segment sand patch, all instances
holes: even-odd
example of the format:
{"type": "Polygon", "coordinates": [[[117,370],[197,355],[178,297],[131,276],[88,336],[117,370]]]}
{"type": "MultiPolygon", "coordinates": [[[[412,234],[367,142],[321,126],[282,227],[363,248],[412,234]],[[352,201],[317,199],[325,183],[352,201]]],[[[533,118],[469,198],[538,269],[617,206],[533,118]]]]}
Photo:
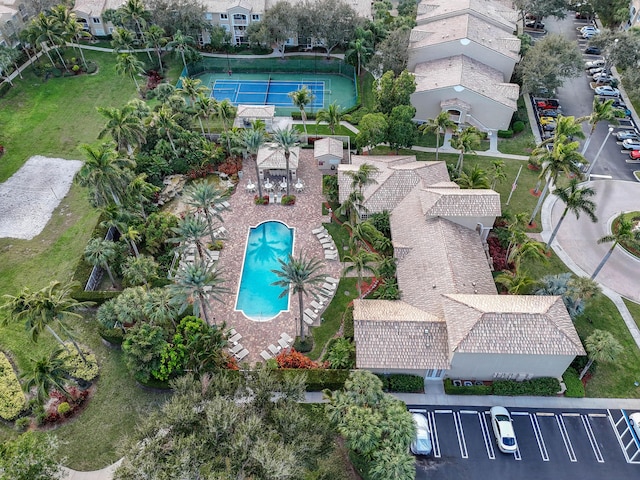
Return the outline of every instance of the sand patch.
{"type": "Polygon", "coordinates": [[[13,175],[5,182],[0,184],[0,238],[14,238],[30,240],[42,232],[55,209],[68,192],[75,175],[82,165],[82,161],[33,156],[13,175]]]}

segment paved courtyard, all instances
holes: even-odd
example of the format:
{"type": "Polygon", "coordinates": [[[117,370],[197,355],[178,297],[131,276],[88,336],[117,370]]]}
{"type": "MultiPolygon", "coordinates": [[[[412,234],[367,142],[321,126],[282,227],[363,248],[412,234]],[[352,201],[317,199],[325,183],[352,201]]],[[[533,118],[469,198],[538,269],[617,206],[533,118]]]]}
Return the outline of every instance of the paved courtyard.
{"type": "MultiPolygon", "coordinates": [[[[306,187],[302,193],[290,192],[296,195],[296,204],[292,206],[284,206],[280,204],[254,205],[254,193],[247,192],[246,187],[250,180],[256,184],[255,163],[251,159],[244,162],[244,175],[230,199],[231,209],[223,212],[224,226],[228,231],[228,237],[225,241],[218,265],[230,293],[224,296],[224,304],[212,300],[211,309],[217,325],[224,320],[229,328],[235,328],[242,336],[240,342],[250,353],[242,360],[254,363],[263,360],[259,353],[267,348],[270,343],[276,345],[283,331],[294,338],[299,330],[298,314],[299,310],[297,295],[291,296],[289,310],[266,322],[259,322],[248,319],[243,313],[234,310],[247,237],[249,228],[270,220],[278,220],[295,229],[293,251],[293,255],[297,257],[301,251],[308,256],[324,259],[323,248],[311,231],[328,221],[328,217],[322,215],[322,175],[316,166],[311,149],[301,149],[299,166],[297,172],[306,187]]],[[[341,265],[339,261],[325,261],[324,273],[335,278],[340,278],[341,265]]],[[[312,297],[306,297],[304,301],[306,306],[312,297]]],[[[319,324],[320,315],[315,323],[319,324]]]]}

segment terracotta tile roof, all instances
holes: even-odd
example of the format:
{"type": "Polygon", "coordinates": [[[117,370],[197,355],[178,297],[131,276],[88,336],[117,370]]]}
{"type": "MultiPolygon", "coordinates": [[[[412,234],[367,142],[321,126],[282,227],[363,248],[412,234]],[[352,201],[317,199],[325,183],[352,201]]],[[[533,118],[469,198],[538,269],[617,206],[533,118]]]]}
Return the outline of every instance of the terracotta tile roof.
{"type": "Polygon", "coordinates": [[[552,355],[585,355],[584,349],[562,300],[560,296],[512,295],[461,295],[451,294],[443,296],[444,315],[448,328],[449,348],[451,352],[513,354],[552,355]]]}
{"type": "Polygon", "coordinates": [[[314,142],[314,157],[317,158],[326,155],[331,155],[341,159],[343,158],[343,141],[330,137],[326,137],[321,139],[314,142]]]}
{"type": "MultiPolygon", "coordinates": [[[[265,144],[258,152],[257,158],[256,160],[259,168],[266,169],[285,169],[286,161],[284,154],[281,149],[278,148],[276,144],[270,144],[265,144]]],[[[298,161],[300,153],[300,147],[292,147],[290,151],[289,168],[293,170],[298,168],[298,161]]]]}
{"type": "Polygon", "coordinates": [[[409,49],[418,49],[440,45],[445,43],[458,42],[465,39],[517,61],[519,60],[520,40],[512,34],[513,28],[508,31],[485,18],[465,13],[417,25],[411,30],[409,49]]]}
{"type": "Polygon", "coordinates": [[[420,190],[420,198],[424,215],[429,216],[458,217],[476,217],[499,216],[501,213],[500,195],[495,191],[488,189],[475,189],[441,188],[433,189],[432,188],[420,190]]]}
{"type": "Polygon", "coordinates": [[[416,93],[448,88],[467,89],[516,110],[516,104],[519,94],[519,86],[515,84],[504,83],[503,74],[498,70],[478,61],[463,55],[458,55],[421,63],[416,65],[414,73],[416,81],[416,93]]]}
{"type": "Polygon", "coordinates": [[[354,336],[357,349],[357,368],[394,369],[424,369],[433,368],[444,369],[449,368],[446,327],[444,322],[427,313],[400,301],[372,300],[354,300],[354,336]]]}

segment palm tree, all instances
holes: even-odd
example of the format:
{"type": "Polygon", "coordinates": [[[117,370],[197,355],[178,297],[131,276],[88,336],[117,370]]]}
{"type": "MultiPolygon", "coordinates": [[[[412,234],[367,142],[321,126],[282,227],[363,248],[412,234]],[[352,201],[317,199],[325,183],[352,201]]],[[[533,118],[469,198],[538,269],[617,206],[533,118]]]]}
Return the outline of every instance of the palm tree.
{"type": "Polygon", "coordinates": [[[118,288],[115,278],[109,264],[117,258],[117,253],[115,245],[113,241],[99,238],[92,238],[85,247],[84,256],[87,262],[94,266],[98,266],[105,269],[108,274],[113,287],[114,288],[118,288]]]}
{"type": "Polygon", "coordinates": [[[525,258],[533,261],[539,260],[544,263],[548,262],[545,252],[545,247],[544,243],[532,239],[528,237],[512,249],[508,257],[508,261],[515,264],[516,271],[520,270],[520,265],[525,258]]]}
{"type": "MultiPolygon", "coordinates": [[[[146,41],[143,28],[146,24],[146,17],[147,12],[142,1],[143,0],[128,0],[120,7],[119,11],[123,14],[123,20],[130,20],[135,23],[137,30],[136,34],[140,35],[143,45],[146,41]]],[[[150,54],[149,57],[151,59],[150,54]]]]}
{"type": "Polygon", "coordinates": [[[504,271],[495,277],[495,282],[505,288],[509,294],[519,295],[524,293],[528,288],[537,282],[527,274],[523,268],[514,273],[510,271],[504,271]]]}
{"type": "Polygon", "coordinates": [[[455,167],[459,175],[462,171],[464,158],[465,153],[475,153],[475,149],[480,145],[480,132],[474,127],[468,127],[459,133],[457,137],[452,140],[451,144],[453,148],[460,150],[458,161],[455,167]]]}
{"type": "Polygon", "coordinates": [[[590,116],[588,116],[588,122],[591,126],[590,130],[582,150],[580,154],[584,155],[590,143],[598,123],[605,121],[613,125],[618,125],[619,123],[616,114],[616,108],[613,106],[614,100],[610,99],[602,102],[596,97],[593,101],[593,110],[590,116]]]}
{"type": "Polygon", "coordinates": [[[194,208],[196,212],[204,214],[207,223],[212,246],[215,244],[214,229],[213,221],[214,217],[222,223],[222,217],[219,211],[214,206],[227,198],[225,192],[217,189],[212,184],[205,181],[200,181],[192,184],[183,190],[183,194],[184,202],[189,206],[194,208]]]}
{"type": "MultiPolygon", "coordinates": [[[[236,114],[237,110],[226,98],[222,101],[215,104],[215,114],[221,121],[223,125],[224,133],[227,134],[232,124],[236,114]]],[[[230,155],[231,151],[230,137],[227,136],[227,144],[228,152],[230,155]]]]}
{"type": "Polygon", "coordinates": [[[360,214],[365,213],[367,209],[364,204],[364,195],[358,190],[353,190],[349,195],[342,203],[339,208],[338,213],[348,217],[351,224],[357,223],[360,214]]]}
{"type": "Polygon", "coordinates": [[[610,332],[597,329],[585,340],[585,347],[587,351],[589,360],[580,374],[579,378],[581,379],[585,376],[592,364],[596,361],[604,363],[613,362],[623,350],[622,346],[614,336],[610,332]]]}
{"type": "Polygon", "coordinates": [[[189,75],[186,61],[185,53],[189,52],[194,49],[191,46],[195,44],[193,37],[183,34],[181,30],[177,30],[173,37],[172,41],[168,42],[167,47],[173,49],[177,55],[179,55],[182,60],[184,66],[185,72],[187,76],[189,75]]]}
{"type": "Polygon", "coordinates": [[[99,207],[104,206],[112,202],[119,205],[132,175],[131,169],[135,168],[135,163],[132,159],[120,158],[111,144],[105,143],[96,147],[84,144],[79,147],[85,153],[85,162],[77,174],[77,181],[80,186],[88,187],[92,198],[92,203],[99,207]]]}
{"type": "Polygon", "coordinates": [[[302,88],[296,91],[291,91],[288,95],[291,99],[294,105],[300,109],[305,135],[306,136],[308,134],[306,124],[306,113],[305,108],[308,104],[312,103],[316,96],[304,85],[302,88]]]}
{"type": "Polygon", "coordinates": [[[345,116],[340,105],[337,105],[335,101],[328,106],[327,110],[323,109],[319,110],[316,115],[316,126],[321,122],[326,122],[330,130],[332,135],[335,135],[335,130],[341,123],[345,116]]]}
{"type": "Polygon", "coordinates": [[[436,162],[439,158],[440,138],[440,134],[445,134],[447,130],[455,127],[456,123],[450,119],[449,111],[442,111],[433,119],[428,119],[426,123],[422,124],[419,128],[424,134],[429,133],[436,133],[436,162]]]}
{"type": "Polygon", "coordinates": [[[129,206],[133,206],[132,203],[139,208],[139,212],[141,217],[146,221],[147,217],[145,207],[145,203],[149,203],[151,200],[153,195],[157,193],[160,189],[154,185],[146,181],[147,177],[147,173],[141,173],[131,180],[126,190],[127,204],[129,206]]]}
{"type": "MultiPolygon", "coordinates": [[[[85,30],[83,25],[79,22],[75,13],[71,12],[65,24],[65,33],[70,39],[75,41],[79,43],[80,40],[84,38],[91,38],[91,33],[85,30]]],[[[87,68],[87,65],[83,50],[81,47],[76,48],[80,53],[84,67],[87,68]]]]}
{"type": "Polygon", "coordinates": [[[306,296],[314,291],[317,286],[325,282],[324,276],[320,271],[324,265],[322,261],[314,258],[308,258],[301,253],[297,259],[289,254],[286,262],[279,257],[280,269],[271,271],[280,278],[271,285],[283,287],[280,298],[285,297],[291,288],[292,293],[298,295],[299,309],[300,335],[301,340],[305,340],[304,324],[304,312],[303,295],[306,296]]]}
{"type": "Polygon", "coordinates": [[[357,38],[349,42],[348,48],[345,53],[345,58],[349,58],[355,55],[357,59],[357,75],[360,76],[361,72],[361,67],[362,63],[367,63],[370,58],[374,53],[374,49],[369,45],[368,41],[364,38],[357,38]]]}
{"type": "Polygon", "coordinates": [[[173,151],[177,155],[178,153],[173,139],[172,132],[180,129],[180,127],[176,121],[177,114],[173,112],[171,108],[163,104],[160,108],[153,113],[149,124],[157,129],[159,135],[166,135],[169,141],[173,151]]]}
{"type": "Polygon", "coordinates": [[[202,121],[204,118],[207,122],[207,133],[210,133],[210,122],[209,122],[211,115],[215,112],[217,103],[215,99],[208,94],[201,93],[197,97],[195,101],[195,107],[196,115],[198,119],[201,129],[203,135],[204,137],[205,133],[204,126],[202,121]]]}
{"type": "Polygon", "coordinates": [[[289,127],[285,129],[277,128],[274,130],[273,139],[277,147],[282,150],[285,157],[285,167],[287,174],[286,191],[286,195],[290,196],[290,185],[289,176],[290,178],[289,170],[290,172],[289,162],[291,153],[291,149],[299,144],[299,138],[297,132],[296,133],[290,125],[289,127]]]}
{"type": "Polygon", "coordinates": [[[598,244],[614,242],[590,278],[594,280],[608,260],[616,246],[621,242],[640,241],[640,230],[634,230],[634,226],[632,222],[624,218],[620,218],[617,227],[612,234],[604,236],[597,241],[598,244]]]}
{"type": "Polygon", "coordinates": [[[129,225],[125,231],[123,231],[120,238],[128,245],[129,249],[133,251],[135,259],[136,258],[140,257],[140,253],[137,246],[136,242],[140,240],[141,236],[142,236],[139,230],[135,229],[133,226],[129,225]]]}
{"type": "Polygon", "coordinates": [[[343,275],[346,275],[351,272],[355,271],[357,275],[358,281],[357,285],[358,291],[358,297],[362,299],[362,285],[361,287],[364,271],[372,271],[376,268],[372,265],[382,260],[379,254],[367,251],[367,250],[361,248],[344,256],[343,260],[347,263],[344,268],[343,275]]]}
{"type": "Polygon", "coordinates": [[[502,182],[503,180],[507,178],[506,174],[504,170],[505,162],[501,160],[492,160],[491,165],[492,165],[490,174],[491,176],[491,183],[490,188],[495,191],[497,184],[502,182]]]}
{"type": "Polygon", "coordinates": [[[242,142],[247,151],[251,155],[255,165],[256,181],[259,197],[262,198],[262,191],[259,168],[257,162],[257,155],[259,150],[265,143],[265,133],[262,129],[254,128],[245,129],[242,134],[242,142]]]}
{"type": "Polygon", "coordinates": [[[464,171],[459,176],[455,181],[462,189],[489,189],[489,180],[485,171],[477,164],[476,164],[470,172],[464,171]]]}
{"type": "Polygon", "coordinates": [[[377,167],[371,164],[365,162],[359,166],[358,170],[354,171],[346,171],[344,172],[347,177],[352,178],[351,187],[352,191],[357,189],[360,194],[362,194],[365,187],[370,185],[374,185],[378,183],[374,177],[380,171],[377,167]]]}
{"type": "Polygon", "coordinates": [[[174,284],[167,287],[172,297],[172,302],[179,307],[178,313],[183,313],[190,304],[193,308],[193,314],[199,318],[202,313],[202,318],[207,324],[211,324],[208,312],[208,303],[210,298],[223,303],[223,294],[228,293],[228,289],[220,285],[224,282],[221,276],[221,272],[206,263],[206,261],[201,260],[192,264],[184,264],[177,272],[174,278],[174,284]]]}
{"type": "Polygon", "coordinates": [[[62,32],[62,27],[55,16],[46,14],[41,12],[32,21],[32,25],[37,35],[35,42],[39,44],[50,44],[55,50],[63,66],[67,71],[67,66],[58,47],[64,42],[61,36],[62,32]]]}
{"type": "Polygon", "coordinates": [[[128,257],[125,262],[122,268],[123,277],[131,285],[144,285],[148,291],[149,289],[149,282],[155,278],[157,278],[157,273],[160,265],[155,261],[153,257],[144,255],[140,255],[136,257],[128,257]]]}
{"type": "Polygon", "coordinates": [[[153,48],[157,54],[159,65],[160,71],[163,75],[163,64],[161,54],[162,48],[166,45],[168,40],[165,36],[165,32],[163,28],[157,25],[150,25],[146,32],[146,42],[147,48],[153,48]]]}
{"type": "Polygon", "coordinates": [[[48,286],[33,292],[26,286],[17,296],[9,295],[4,295],[5,302],[0,308],[8,314],[1,319],[2,324],[6,325],[9,319],[17,321],[25,320],[25,327],[30,333],[32,341],[37,342],[40,334],[46,329],[68,352],[66,344],[52,327],[54,325],[63,332],[72,343],[82,359],[86,360],[81,350],[75,341],[66,323],[66,319],[78,319],[83,317],[75,310],[93,305],[93,302],[80,302],[71,297],[71,291],[78,285],[74,283],[64,284],[53,280],[48,286]]]}
{"type": "Polygon", "coordinates": [[[587,300],[591,299],[592,297],[601,292],[601,288],[597,282],[587,277],[575,276],[569,280],[567,285],[572,297],[587,300]]]}
{"type": "Polygon", "coordinates": [[[134,33],[130,30],[123,27],[116,27],[112,33],[112,39],[111,44],[114,49],[114,52],[119,53],[123,52],[128,54],[133,48],[134,40],[135,42],[134,33]]]}
{"type": "Polygon", "coordinates": [[[133,154],[133,149],[146,142],[146,133],[142,119],[135,113],[131,105],[127,104],[122,109],[105,107],[97,107],[97,111],[107,119],[107,123],[103,129],[98,135],[99,140],[105,137],[108,133],[116,143],[118,151],[122,152],[126,151],[130,154],[133,154]]]}
{"type": "Polygon", "coordinates": [[[175,319],[178,317],[178,307],[174,304],[172,293],[166,288],[155,288],[150,290],[146,298],[146,302],[142,306],[143,312],[151,324],[166,325],[173,324],[174,328],[176,327],[175,319]]]}
{"type": "Polygon", "coordinates": [[[36,50],[40,49],[44,51],[52,66],[56,64],[50,54],[48,46],[48,40],[46,37],[42,38],[40,28],[34,18],[29,24],[20,34],[20,40],[26,44],[32,45],[36,50]]]}
{"type": "Polygon", "coordinates": [[[127,75],[131,77],[135,83],[138,94],[140,94],[140,86],[136,77],[144,71],[143,62],[138,59],[137,56],[131,53],[121,53],[117,55],[116,66],[116,72],[121,75],[127,75]]]}
{"type": "Polygon", "coordinates": [[[180,92],[187,96],[190,100],[192,106],[194,106],[197,98],[199,95],[207,93],[211,91],[204,85],[202,85],[202,81],[200,79],[188,77],[180,77],[179,80],[181,87],[176,90],[180,92]]]}
{"type": "Polygon", "coordinates": [[[209,226],[206,220],[199,216],[189,215],[179,220],[177,227],[172,227],[171,229],[177,236],[166,241],[180,245],[179,249],[183,250],[188,248],[193,245],[196,247],[196,252],[200,261],[205,261],[205,246],[201,239],[209,232],[209,226]]]}
{"type": "Polygon", "coordinates": [[[34,387],[36,390],[36,397],[40,403],[44,403],[49,396],[50,390],[54,388],[64,394],[68,394],[65,385],[68,374],[65,368],[65,363],[60,357],[63,349],[56,349],[47,356],[44,356],[37,360],[33,359],[29,367],[21,376],[24,382],[23,385],[24,392],[30,392],[34,387]]]}
{"type": "Polygon", "coordinates": [[[558,189],[553,192],[566,206],[547,244],[549,249],[558,232],[561,225],[570,210],[578,220],[581,213],[585,213],[590,218],[593,223],[597,222],[597,218],[595,214],[596,204],[589,198],[595,195],[595,191],[590,187],[586,186],[580,188],[578,179],[572,178],[569,185],[566,189],[558,189]]]}

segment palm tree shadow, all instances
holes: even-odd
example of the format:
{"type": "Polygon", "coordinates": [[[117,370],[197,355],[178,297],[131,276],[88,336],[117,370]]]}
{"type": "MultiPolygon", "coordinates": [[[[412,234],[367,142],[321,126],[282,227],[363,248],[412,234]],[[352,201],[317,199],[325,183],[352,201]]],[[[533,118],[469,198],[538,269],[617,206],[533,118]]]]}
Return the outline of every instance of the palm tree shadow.
{"type": "Polygon", "coordinates": [[[257,239],[257,241],[249,243],[247,254],[251,259],[258,263],[271,263],[280,258],[286,257],[289,253],[289,249],[285,243],[279,239],[273,239],[276,235],[268,235],[267,230],[267,224],[264,223],[255,228],[260,231],[261,235],[257,239]]]}

